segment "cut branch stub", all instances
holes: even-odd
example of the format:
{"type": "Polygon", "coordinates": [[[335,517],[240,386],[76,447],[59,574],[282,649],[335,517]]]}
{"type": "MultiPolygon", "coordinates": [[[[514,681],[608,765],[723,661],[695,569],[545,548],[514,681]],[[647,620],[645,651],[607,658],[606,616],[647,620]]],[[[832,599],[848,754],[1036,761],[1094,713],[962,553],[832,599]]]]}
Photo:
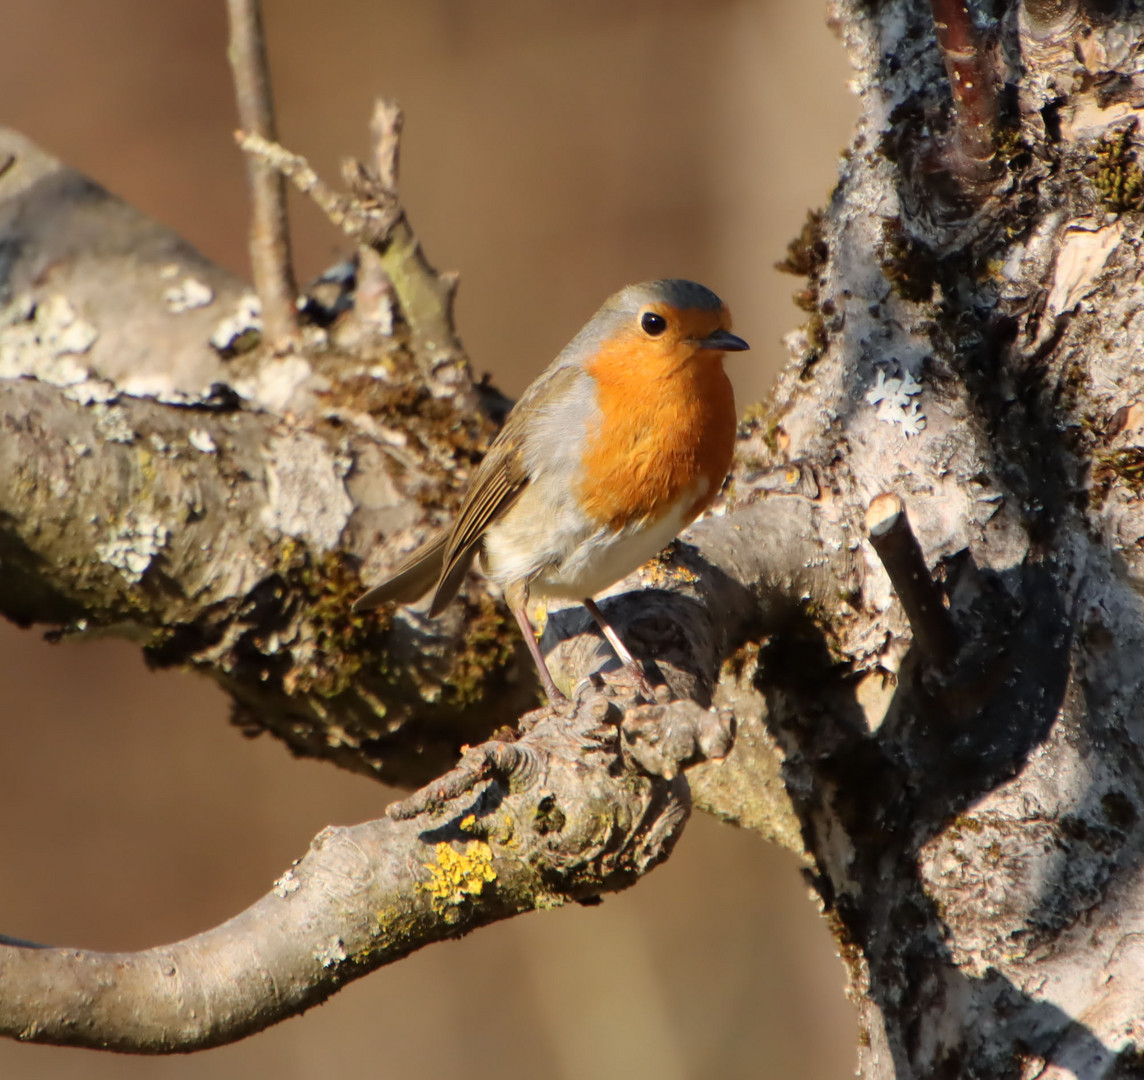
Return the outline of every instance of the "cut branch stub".
{"type": "Polygon", "coordinates": [[[998,105],[994,75],[981,37],[974,25],[965,0],[931,0],[935,29],[950,85],[954,104],[955,134],[947,162],[953,174],[969,185],[987,184],[997,176],[999,170],[995,152],[998,121],[998,105]]]}
{"type": "Polygon", "coordinates": [[[1029,29],[1042,34],[1054,31],[1057,27],[1069,23],[1077,9],[1077,0],[1023,0],[1020,10],[1029,29]]]}
{"type": "Polygon", "coordinates": [[[904,505],[898,496],[886,492],[875,497],[868,506],[866,523],[871,543],[887,572],[909,620],[918,647],[933,663],[944,664],[953,659],[958,647],[957,634],[951,617],[943,602],[941,591],[930,576],[921,548],[910,526],[904,505]]]}

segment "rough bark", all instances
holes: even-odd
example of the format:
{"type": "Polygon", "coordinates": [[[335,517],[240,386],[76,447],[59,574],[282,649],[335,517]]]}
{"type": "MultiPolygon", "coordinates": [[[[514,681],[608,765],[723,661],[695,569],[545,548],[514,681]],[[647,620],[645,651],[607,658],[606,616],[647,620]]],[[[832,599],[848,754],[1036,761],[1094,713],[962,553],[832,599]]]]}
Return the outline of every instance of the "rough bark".
{"type": "MultiPolygon", "coordinates": [[[[842,947],[860,1020],[863,1077],[1119,1077],[1142,1072],[1144,737],[1141,589],[1144,579],[1144,372],[1136,352],[1144,305],[1139,268],[1144,182],[1136,147],[1144,96],[1143,19],[1134,5],[1072,2],[972,4],[837,0],[832,14],[854,61],[863,114],[834,198],[792,247],[787,267],[806,276],[807,326],[790,337],[793,359],[770,400],[744,421],[733,479],[717,511],[605,603],[639,654],[655,658],[677,704],[602,699],[590,685],[576,711],[470,753],[459,769],[408,807],[481,832],[504,895],[465,894],[457,906],[472,926],[552,896],[577,897],[632,881],[644,868],[629,864],[617,878],[567,868],[519,879],[489,800],[514,805],[531,853],[551,831],[546,799],[589,820],[608,763],[584,748],[593,709],[616,710],[611,771],[705,807],[798,851],[842,947]],[[948,607],[951,632],[927,593],[919,603],[885,551],[900,597],[864,531],[869,503],[887,490],[899,496],[948,607]],[[575,744],[579,764],[545,789],[511,790],[512,765],[575,744]],[[735,746],[722,762],[726,726],[705,744],[709,703],[738,721],[735,746]],[[998,108],[948,81],[994,75],[998,108]]],[[[455,351],[447,383],[434,385],[426,341],[398,301],[388,336],[344,313],[285,358],[203,344],[243,290],[177,241],[9,134],[0,145],[18,158],[0,179],[0,377],[0,585],[0,612],[74,633],[110,630],[138,635],[154,662],[196,665],[232,691],[243,724],[272,731],[293,748],[407,784],[423,782],[532,702],[535,684],[507,619],[475,579],[449,617],[431,624],[409,610],[373,622],[349,615],[352,596],[442,521],[496,421],[497,397],[478,393],[455,351]],[[172,314],[159,284],[166,264],[211,286],[214,305],[172,314]]],[[[585,615],[550,611],[544,640],[558,681],[570,688],[611,660],[585,615]]],[[[43,1001],[26,989],[67,974],[67,955],[17,948],[0,997],[25,1026],[43,1001]]],[[[402,826],[362,827],[407,861],[425,837],[402,826]]],[[[444,914],[408,931],[397,954],[449,931],[444,914]]],[[[168,1036],[130,1049],[172,1049],[186,1009],[166,1016],[168,1036]]],[[[91,1015],[83,1041],[126,1046],[91,1015]]],[[[413,871],[386,884],[411,905],[420,880],[413,871]]],[[[353,939],[369,966],[391,955],[369,938],[353,939]]]]}
{"type": "Polygon", "coordinates": [[[843,522],[884,488],[903,496],[925,553],[943,575],[963,648],[952,668],[928,663],[914,650],[879,568],[873,564],[853,617],[832,617],[833,639],[767,673],[769,722],[778,730],[821,896],[842,940],[862,1024],[861,1071],[865,1077],[1036,1077],[1136,1075],[1141,1057],[1141,815],[1141,564],[1144,542],[1140,487],[1140,172],[1134,148],[1141,73],[1139,12],[1072,5],[970,6],[980,24],[992,30],[991,63],[1008,92],[995,137],[1004,168],[991,186],[965,184],[955,156],[957,115],[926,5],[837,3],[834,15],[855,63],[863,115],[833,201],[794,256],[810,277],[811,322],[793,342],[797,357],[767,418],[774,444],[812,460],[835,495],[822,509],[843,522]]]}

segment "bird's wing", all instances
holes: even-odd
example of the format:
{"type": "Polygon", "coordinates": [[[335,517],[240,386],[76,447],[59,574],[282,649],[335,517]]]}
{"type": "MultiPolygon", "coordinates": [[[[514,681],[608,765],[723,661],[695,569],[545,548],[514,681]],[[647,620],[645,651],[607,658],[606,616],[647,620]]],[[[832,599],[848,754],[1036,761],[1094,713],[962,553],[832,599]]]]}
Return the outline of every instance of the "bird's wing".
{"type": "Polygon", "coordinates": [[[559,366],[553,365],[531,385],[509,415],[504,426],[475,472],[456,521],[446,540],[441,575],[430,611],[431,616],[438,614],[455,596],[476,552],[478,543],[489,525],[506,512],[531,480],[524,447],[529,424],[545,422],[545,412],[558,403],[575,380],[584,376],[579,366],[559,366]]]}
{"type": "Polygon", "coordinates": [[[353,604],[352,611],[358,612],[371,610],[391,601],[403,604],[414,603],[433,587],[440,575],[448,534],[443,532],[433,540],[419,548],[403,561],[387,579],[369,590],[353,604]]]}

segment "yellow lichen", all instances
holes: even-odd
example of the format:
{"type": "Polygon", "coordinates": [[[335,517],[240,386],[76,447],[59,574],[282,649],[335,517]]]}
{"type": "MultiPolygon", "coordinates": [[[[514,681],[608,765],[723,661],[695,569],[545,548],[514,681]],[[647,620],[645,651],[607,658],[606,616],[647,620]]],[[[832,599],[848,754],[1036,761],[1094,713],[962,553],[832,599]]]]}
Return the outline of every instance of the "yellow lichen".
{"type": "Polygon", "coordinates": [[[423,864],[430,875],[429,880],[419,885],[422,890],[429,893],[434,901],[442,905],[460,905],[467,896],[479,896],[487,883],[494,881],[497,875],[492,863],[492,851],[488,844],[478,839],[465,844],[460,852],[444,841],[436,845],[433,862],[423,864]]]}
{"type": "Polygon", "coordinates": [[[673,540],[666,548],[646,563],[640,570],[641,578],[647,583],[656,587],[667,587],[675,582],[694,583],[700,579],[694,571],[674,560],[681,548],[678,540],[673,540]]]}

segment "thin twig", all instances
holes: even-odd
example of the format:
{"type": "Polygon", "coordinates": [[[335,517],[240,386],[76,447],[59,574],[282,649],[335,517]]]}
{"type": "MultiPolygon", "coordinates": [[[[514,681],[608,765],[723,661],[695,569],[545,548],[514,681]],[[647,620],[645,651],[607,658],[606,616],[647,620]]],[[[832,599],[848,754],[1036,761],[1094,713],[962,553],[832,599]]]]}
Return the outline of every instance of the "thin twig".
{"type": "Polygon", "coordinates": [[[404,114],[397,102],[387,99],[378,99],[375,103],[374,112],[371,122],[371,130],[375,143],[375,157],[378,180],[382,188],[396,194],[398,186],[400,140],[404,124],[404,114]]]}
{"type": "Polygon", "coordinates": [[[957,633],[951,617],[943,602],[941,592],[929,574],[921,548],[909,524],[905,508],[900,498],[893,494],[883,492],[872,500],[866,513],[866,523],[871,543],[884,566],[908,618],[918,647],[933,661],[942,665],[954,657],[958,647],[957,633]]]}
{"type": "Polygon", "coordinates": [[[293,183],[298,190],[313,200],[333,225],[357,243],[368,246],[384,244],[393,224],[400,215],[400,207],[393,205],[368,204],[361,199],[340,194],[319,177],[303,156],[291,153],[275,142],[253,133],[237,131],[234,137],[242,150],[293,183]]]}
{"type": "MultiPolygon", "coordinates": [[[[404,112],[394,100],[377,99],[370,127],[374,145],[375,178],[357,162],[347,163],[345,171],[352,165],[355,171],[353,180],[347,175],[352,190],[360,192],[362,179],[373,180],[379,193],[387,193],[398,206],[398,186],[400,139],[404,123],[404,112]]],[[[362,247],[359,257],[357,284],[354,295],[354,311],[362,326],[391,324],[391,302],[396,292],[384,266],[381,253],[374,247],[362,247]]]]}
{"type": "Polygon", "coordinates": [[[473,393],[471,369],[453,322],[453,301],[458,280],[456,274],[436,271],[427,259],[391,184],[396,184],[402,112],[394,103],[380,100],[376,103],[372,125],[377,173],[353,159],[343,165],[343,174],[352,195],[340,195],[324,183],[301,155],[292,154],[274,142],[246,132],[235,133],[241,147],[292,181],[298,189],[315,201],[335,226],[377,256],[363,254],[368,278],[366,292],[372,300],[382,286],[379,275],[383,272],[415,340],[415,353],[430,391],[442,397],[473,393]]]}
{"type": "MultiPolygon", "coordinates": [[[[283,176],[262,162],[250,157],[248,164],[252,203],[250,250],[253,278],[261,303],[264,334],[275,347],[295,340],[298,334],[297,287],[293,272],[283,176]]],[[[227,0],[231,34],[228,54],[233,74],[240,125],[244,129],[268,140],[276,139],[273,101],[260,6],[260,0],[227,0]]]]}

